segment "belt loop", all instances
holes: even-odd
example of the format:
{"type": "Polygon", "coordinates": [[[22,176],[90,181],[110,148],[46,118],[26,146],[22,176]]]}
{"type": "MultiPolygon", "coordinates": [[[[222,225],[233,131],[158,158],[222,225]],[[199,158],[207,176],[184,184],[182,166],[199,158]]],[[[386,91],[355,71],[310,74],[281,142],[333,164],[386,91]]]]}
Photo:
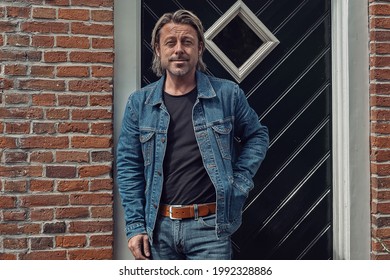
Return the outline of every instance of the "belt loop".
{"type": "Polygon", "coordinates": [[[199,217],[198,204],[194,204],[194,219],[197,220],[198,220],[199,217]]]}

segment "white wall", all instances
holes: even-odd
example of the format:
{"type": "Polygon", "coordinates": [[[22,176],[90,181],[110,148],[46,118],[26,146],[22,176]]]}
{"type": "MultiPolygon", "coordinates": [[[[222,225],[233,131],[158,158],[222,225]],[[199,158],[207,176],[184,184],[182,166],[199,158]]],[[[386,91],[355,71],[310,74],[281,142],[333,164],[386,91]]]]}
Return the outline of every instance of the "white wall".
{"type": "MultiPolygon", "coordinates": [[[[114,126],[115,148],[117,142],[122,118],[127,98],[131,92],[138,88],[140,84],[140,36],[140,0],[114,0],[114,7],[115,48],[114,81],[114,126]]],[[[124,230],[124,224],[123,211],[117,191],[115,188],[114,207],[114,259],[134,259],[127,247],[127,242],[124,230]]]]}
{"type": "Polygon", "coordinates": [[[369,52],[368,9],[368,0],[349,0],[349,78],[350,128],[350,160],[351,164],[350,177],[350,202],[351,228],[350,259],[370,259],[370,254],[371,237],[370,232],[370,182],[369,135],[370,131],[369,114],[369,52]]]}

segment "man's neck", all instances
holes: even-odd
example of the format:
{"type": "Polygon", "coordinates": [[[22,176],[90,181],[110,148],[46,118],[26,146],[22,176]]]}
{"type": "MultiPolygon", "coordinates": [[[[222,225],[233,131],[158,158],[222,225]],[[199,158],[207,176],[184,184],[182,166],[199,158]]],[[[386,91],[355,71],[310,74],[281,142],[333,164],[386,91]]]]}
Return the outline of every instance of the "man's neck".
{"type": "Polygon", "coordinates": [[[191,75],[181,76],[175,76],[167,74],[165,82],[164,91],[171,95],[181,95],[185,94],[189,92],[196,87],[196,81],[195,74],[191,75]]]}

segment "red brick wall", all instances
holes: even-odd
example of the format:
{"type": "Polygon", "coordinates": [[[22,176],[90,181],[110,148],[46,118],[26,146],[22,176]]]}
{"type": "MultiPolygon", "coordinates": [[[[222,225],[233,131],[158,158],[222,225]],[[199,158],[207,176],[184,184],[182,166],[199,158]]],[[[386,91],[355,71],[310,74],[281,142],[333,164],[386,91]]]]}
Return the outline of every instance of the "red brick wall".
{"type": "Polygon", "coordinates": [[[2,0],[0,4],[0,132],[0,259],[112,259],[113,228],[112,182],[112,135],[113,131],[112,108],[113,44],[113,0],[2,0]]]}
{"type": "Polygon", "coordinates": [[[372,235],[372,246],[371,259],[390,259],[390,68],[390,1],[369,0],[370,52],[370,87],[371,109],[371,189],[372,203],[371,207],[372,235]]]}

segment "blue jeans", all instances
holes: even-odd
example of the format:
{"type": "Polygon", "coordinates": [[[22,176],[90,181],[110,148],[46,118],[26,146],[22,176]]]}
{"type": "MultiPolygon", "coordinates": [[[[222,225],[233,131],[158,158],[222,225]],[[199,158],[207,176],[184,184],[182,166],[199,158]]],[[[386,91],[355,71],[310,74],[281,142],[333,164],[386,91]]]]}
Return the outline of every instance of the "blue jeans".
{"type": "Polygon", "coordinates": [[[215,214],[205,217],[199,217],[197,220],[193,219],[173,220],[167,217],[160,217],[157,219],[153,243],[151,246],[152,258],[156,260],[231,260],[232,254],[231,242],[230,237],[226,237],[218,239],[215,230],[216,218],[215,214]]]}

